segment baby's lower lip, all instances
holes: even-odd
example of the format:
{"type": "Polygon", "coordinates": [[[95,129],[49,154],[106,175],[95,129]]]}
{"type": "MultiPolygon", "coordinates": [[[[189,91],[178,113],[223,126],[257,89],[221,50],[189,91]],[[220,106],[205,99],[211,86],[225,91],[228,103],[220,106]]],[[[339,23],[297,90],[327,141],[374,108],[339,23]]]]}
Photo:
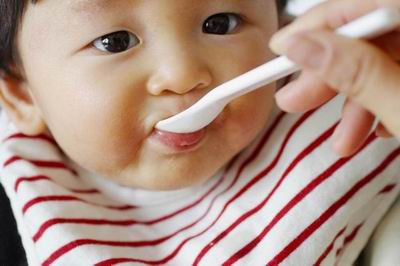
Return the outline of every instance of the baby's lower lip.
{"type": "Polygon", "coordinates": [[[196,132],[182,134],[163,131],[155,129],[152,135],[152,137],[171,149],[178,151],[183,151],[188,150],[194,147],[204,138],[207,129],[202,129],[196,132]]]}

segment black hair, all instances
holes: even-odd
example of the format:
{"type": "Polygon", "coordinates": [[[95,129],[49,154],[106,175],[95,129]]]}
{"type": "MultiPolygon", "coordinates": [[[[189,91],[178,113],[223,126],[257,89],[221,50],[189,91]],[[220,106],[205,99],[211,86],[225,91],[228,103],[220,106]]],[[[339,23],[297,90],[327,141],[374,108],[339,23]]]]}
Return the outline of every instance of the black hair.
{"type": "MultiPolygon", "coordinates": [[[[0,0],[0,76],[5,75],[13,77],[21,80],[20,74],[18,74],[16,70],[20,60],[19,59],[15,43],[16,39],[16,35],[20,25],[22,18],[24,12],[29,1],[35,3],[39,0],[0,0]]],[[[282,10],[288,0],[277,0],[278,9],[282,10]]]]}
{"type": "MultiPolygon", "coordinates": [[[[15,43],[16,35],[25,9],[28,1],[26,0],[0,0],[0,75],[8,75],[16,78],[20,78],[16,71],[15,72],[16,65],[19,61],[15,43]]],[[[32,3],[36,3],[38,0],[30,0],[32,3]]]]}

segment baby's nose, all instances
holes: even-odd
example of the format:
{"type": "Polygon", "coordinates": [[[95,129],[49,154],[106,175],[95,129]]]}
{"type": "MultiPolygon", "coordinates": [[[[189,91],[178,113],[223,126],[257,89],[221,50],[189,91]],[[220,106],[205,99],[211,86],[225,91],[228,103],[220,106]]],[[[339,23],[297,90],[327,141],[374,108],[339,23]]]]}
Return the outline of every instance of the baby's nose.
{"type": "Polygon", "coordinates": [[[181,51],[178,53],[169,53],[168,56],[164,56],[153,64],[156,65],[155,70],[149,78],[147,84],[148,91],[153,95],[159,95],[165,92],[172,92],[178,94],[184,94],[195,89],[203,89],[209,87],[212,81],[212,77],[207,65],[196,57],[185,52],[181,51]]]}

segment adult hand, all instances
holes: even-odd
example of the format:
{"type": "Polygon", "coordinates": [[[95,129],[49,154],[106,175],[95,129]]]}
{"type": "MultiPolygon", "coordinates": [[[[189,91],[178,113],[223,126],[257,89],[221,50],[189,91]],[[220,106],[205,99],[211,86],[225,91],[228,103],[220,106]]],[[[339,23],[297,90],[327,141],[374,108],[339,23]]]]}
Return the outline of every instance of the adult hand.
{"type": "Polygon", "coordinates": [[[356,40],[337,35],[332,30],[378,8],[390,6],[400,10],[400,0],[331,0],[317,6],[279,32],[272,38],[270,46],[276,53],[285,55],[302,67],[303,71],[299,78],[277,92],[276,97],[278,105],[283,109],[290,112],[302,112],[318,107],[332,98],[338,93],[346,95],[347,99],[342,114],[342,118],[332,138],[334,150],[341,156],[347,156],[353,153],[363,144],[371,129],[376,117],[380,122],[375,130],[378,136],[389,136],[394,135],[400,137],[400,63],[400,29],[391,33],[369,41],[356,40]]]}

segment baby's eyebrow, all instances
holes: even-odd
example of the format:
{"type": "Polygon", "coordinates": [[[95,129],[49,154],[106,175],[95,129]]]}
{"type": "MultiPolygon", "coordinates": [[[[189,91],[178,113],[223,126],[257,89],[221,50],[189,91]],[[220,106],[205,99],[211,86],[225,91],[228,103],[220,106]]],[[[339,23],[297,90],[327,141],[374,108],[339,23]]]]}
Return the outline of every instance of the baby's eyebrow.
{"type": "MultiPolygon", "coordinates": [[[[69,1],[68,2],[68,7],[75,12],[80,13],[86,13],[100,10],[110,6],[110,5],[112,1],[110,0],[71,0],[69,1]]],[[[115,0],[113,1],[116,2],[115,0]]]]}

